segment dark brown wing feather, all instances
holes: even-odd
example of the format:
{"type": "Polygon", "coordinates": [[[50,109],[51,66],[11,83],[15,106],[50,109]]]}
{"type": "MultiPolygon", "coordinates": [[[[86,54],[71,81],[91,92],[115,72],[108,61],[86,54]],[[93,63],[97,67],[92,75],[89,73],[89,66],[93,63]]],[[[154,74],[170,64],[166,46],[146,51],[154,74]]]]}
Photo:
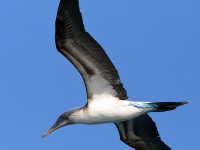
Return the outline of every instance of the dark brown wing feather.
{"type": "MultiPolygon", "coordinates": [[[[78,70],[82,76],[84,80],[86,86],[88,98],[92,100],[93,91],[89,85],[89,81],[92,76],[97,74],[106,80],[110,84],[112,89],[116,92],[115,96],[122,100],[128,99],[126,91],[123,87],[123,85],[121,82],[117,71],[107,55],[101,46],[94,40],[90,34],[85,31],[83,23],[81,14],[79,8],[79,4],[78,0],[61,0],[59,6],[57,14],[56,23],[56,32],[55,36],[56,42],[56,46],[59,52],[63,54],[78,70]]],[[[95,85],[97,88],[98,90],[98,85],[95,85]]],[[[102,94],[101,92],[97,94],[102,94]]]]}
{"type": "Polygon", "coordinates": [[[145,114],[134,119],[115,124],[120,134],[120,139],[125,143],[131,147],[135,148],[137,150],[171,150],[171,148],[166,145],[161,139],[157,130],[156,124],[155,123],[148,114],[145,114]]]}

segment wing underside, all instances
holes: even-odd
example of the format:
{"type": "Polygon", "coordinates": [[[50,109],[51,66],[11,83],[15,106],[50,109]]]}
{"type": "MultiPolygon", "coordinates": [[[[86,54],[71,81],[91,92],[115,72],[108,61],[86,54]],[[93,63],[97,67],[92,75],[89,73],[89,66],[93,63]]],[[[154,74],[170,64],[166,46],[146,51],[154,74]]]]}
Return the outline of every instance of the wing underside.
{"type": "Polygon", "coordinates": [[[124,100],[128,98],[126,91],[123,87],[123,85],[120,80],[118,73],[111,61],[103,49],[93,38],[90,34],[85,31],[79,7],[78,0],[61,0],[58,10],[56,20],[56,32],[55,36],[56,42],[56,46],[59,52],[63,54],[77,69],[80,73],[84,81],[86,87],[88,99],[92,99],[94,94],[96,95],[107,94],[118,97],[119,99],[124,100]]]}
{"type": "Polygon", "coordinates": [[[166,145],[161,139],[157,130],[156,124],[155,123],[148,114],[145,114],[134,119],[118,123],[115,124],[119,132],[121,141],[123,141],[123,142],[131,147],[135,148],[137,150],[171,150],[171,148],[166,145]]]}

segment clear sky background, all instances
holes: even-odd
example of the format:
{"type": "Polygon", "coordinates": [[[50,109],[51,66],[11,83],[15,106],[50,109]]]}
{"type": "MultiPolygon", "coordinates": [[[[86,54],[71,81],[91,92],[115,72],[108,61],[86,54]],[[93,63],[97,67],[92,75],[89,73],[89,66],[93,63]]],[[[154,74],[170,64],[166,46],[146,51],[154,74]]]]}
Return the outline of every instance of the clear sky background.
{"type": "MultiPolygon", "coordinates": [[[[163,140],[175,150],[194,150],[199,148],[200,130],[200,114],[199,110],[200,100],[200,0],[98,0],[94,1],[88,0],[80,0],[81,9],[86,29],[101,44],[108,54],[118,70],[122,81],[127,90],[130,100],[147,101],[171,101],[192,100],[190,104],[180,107],[174,111],[162,113],[150,113],[156,124],[163,140]]],[[[65,127],[60,129],[43,139],[40,138],[42,134],[53,125],[59,115],[68,109],[86,104],[86,95],[84,85],[80,75],[70,63],[56,50],[54,40],[54,26],[59,0],[36,0],[32,1],[22,0],[9,1],[3,0],[0,3],[0,119],[0,150],[78,150],[82,149],[93,150],[127,150],[132,149],[120,141],[117,130],[114,125],[110,124],[96,125],[77,125],[65,127]]]]}

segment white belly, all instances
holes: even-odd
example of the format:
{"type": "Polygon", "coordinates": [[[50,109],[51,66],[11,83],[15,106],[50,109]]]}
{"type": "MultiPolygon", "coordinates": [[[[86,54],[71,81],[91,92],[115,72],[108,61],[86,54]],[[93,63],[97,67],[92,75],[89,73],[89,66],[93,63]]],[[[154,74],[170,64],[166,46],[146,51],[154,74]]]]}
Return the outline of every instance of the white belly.
{"type": "Polygon", "coordinates": [[[93,100],[89,103],[88,107],[82,110],[77,114],[76,123],[89,124],[108,123],[115,123],[131,119],[139,116],[147,112],[146,110],[135,107],[131,104],[135,102],[133,102],[126,100],[119,100],[115,98],[112,97],[111,100],[109,97],[109,101],[106,97],[106,99],[97,100],[93,100]]]}

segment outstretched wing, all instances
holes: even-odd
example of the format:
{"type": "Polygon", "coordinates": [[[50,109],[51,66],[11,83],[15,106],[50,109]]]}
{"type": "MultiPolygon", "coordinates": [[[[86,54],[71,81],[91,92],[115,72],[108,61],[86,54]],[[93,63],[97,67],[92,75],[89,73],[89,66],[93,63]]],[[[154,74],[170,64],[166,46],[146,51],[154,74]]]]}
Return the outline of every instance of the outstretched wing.
{"type": "Polygon", "coordinates": [[[156,124],[155,123],[148,114],[145,114],[134,119],[118,123],[115,124],[118,130],[120,135],[120,139],[125,143],[131,147],[135,148],[137,150],[171,150],[171,148],[166,145],[161,139],[157,130],[156,124]]]}
{"type": "Polygon", "coordinates": [[[106,94],[110,95],[115,96],[122,100],[127,99],[127,95],[126,91],[123,87],[123,85],[120,80],[118,73],[111,61],[103,49],[93,38],[90,34],[85,31],[79,7],[79,3],[78,0],[61,0],[59,6],[56,19],[56,32],[55,36],[56,42],[56,46],[59,52],[63,54],[77,69],[80,73],[84,81],[86,87],[88,99],[93,99],[97,95],[106,94]]]}

